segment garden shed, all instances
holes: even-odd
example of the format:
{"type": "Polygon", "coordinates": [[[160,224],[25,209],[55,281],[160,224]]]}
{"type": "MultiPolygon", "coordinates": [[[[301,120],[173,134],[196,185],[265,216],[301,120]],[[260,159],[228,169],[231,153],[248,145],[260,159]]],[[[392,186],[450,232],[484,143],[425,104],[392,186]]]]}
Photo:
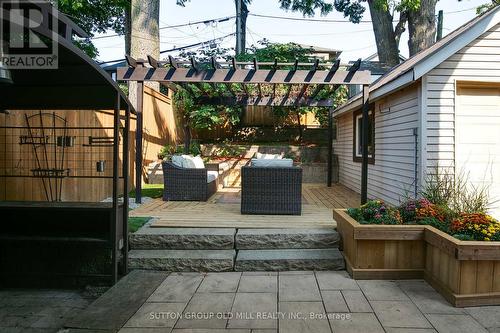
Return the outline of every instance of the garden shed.
{"type": "Polygon", "coordinates": [[[86,33],[48,3],[28,2],[18,5],[24,15],[37,9],[43,16],[42,25],[29,28],[29,33],[34,34],[57,50],[58,65],[52,68],[28,69],[13,67],[2,69],[2,84],[0,88],[0,203],[1,225],[0,273],[2,281],[21,283],[26,280],[49,281],[58,276],[77,278],[102,278],[117,282],[119,260],[123,262],[122,268],[126,272],[127,236],[130,114],[135,112],[122,90],[97,64],[73,44],[73,37],[86,38],[86,33]]]}
{"type": "MultiPolygon", "coordinates": [[[[448,168],[456,176],[465,175],[473,186],[489,186],[491,202],[491,213],[498,218],[500,214],[500,128],[500,70],[498,59],[500,52],[500,7],[497,6],[460,27],[433,45],[398,65],[371,85],[369,95],[370,103],[368,197],[382,199],[391,204],[398,204],[402,196],[416,194],[436,167],[448,168]]],[[[360,192],[361,154],[360,139],[362,96],[358,94],[333,113],[339,124],[333,151],[339,156],[339,182],[356,191],[360,192]]]]}

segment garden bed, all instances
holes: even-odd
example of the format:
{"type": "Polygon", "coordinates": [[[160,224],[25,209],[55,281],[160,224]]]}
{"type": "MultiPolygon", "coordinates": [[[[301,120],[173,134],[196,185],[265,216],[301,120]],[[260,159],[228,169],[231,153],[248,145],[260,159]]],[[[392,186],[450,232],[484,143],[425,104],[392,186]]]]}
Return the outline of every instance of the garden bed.
{"type": "Polygon", "coordinates": [[[500,305],[500,242],[468,241],[461,241],[433,227],[424,225],[377,225],[361,224],[349,216],[345,210],[334,210],[334,218],[337,223],[337,228],[342,238],[342,246],[348,272],[356,279],[404,279],[423,278],[429,283],[451,303],[456,307],[487,305],[500,305]]]}

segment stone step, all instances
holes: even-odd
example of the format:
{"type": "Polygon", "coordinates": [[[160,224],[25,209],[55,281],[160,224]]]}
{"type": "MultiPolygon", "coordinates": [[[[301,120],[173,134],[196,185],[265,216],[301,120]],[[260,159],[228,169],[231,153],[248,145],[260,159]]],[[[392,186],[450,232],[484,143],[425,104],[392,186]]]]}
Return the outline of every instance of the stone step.
{"type": "Polygon", "coordinates": [[[221,249],[234,249],[234,237],[237,229],[232,228],[160,228],[145,226],[129,236],[131,249],[212,249],[216,250],[221,249]]]}
{"type": "Polygon", "coordinates": [[[234,263],[236,252],[235,250],[131,250],[129,253],[129,269],[135,269],[188,272],[192,271],[199,272],[211,272],[232,271],[234,267],[234,263]]]}
{"type": "Polygon", "coordinates": [[[236,235],[236,249],[240,250],[253,249],[308,249],[335,248],[339,246],[340,237],[337,231],[333,229],[323,228],[293,229],[239,229],[236,235]]]}
{"type": "Polygon", "coordinates": [[[338,249],[282,249],[278,250],[239,250],[236,258],[235,265],[235,271],[282,271],[305,270],[341,270],[345,269],[345,265],[343,257],[338,249]]]}

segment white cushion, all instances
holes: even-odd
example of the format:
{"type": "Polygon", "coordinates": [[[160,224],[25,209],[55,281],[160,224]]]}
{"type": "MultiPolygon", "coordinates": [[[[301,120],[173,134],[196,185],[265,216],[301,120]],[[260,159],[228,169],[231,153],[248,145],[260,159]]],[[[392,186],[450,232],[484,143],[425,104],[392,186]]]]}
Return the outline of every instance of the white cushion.
{"type": "Polygon", "coordinates": [[[217,179],[219,174],[218,171],[207,171],[207,183],[209,183],[217,179]]]}
{"type": "Polygon", "coordinates": [[[178,155],[173,155],[172,158],[172,164],[179,167],[183,167],[183,163],[184,159],[182,156],[178,155]]]}
{"type": "Polygon", "coordinates": [[[251,165],[257,167],[292,167],[293,165],[293,160],[291,159],[252,159],[251,161],[251,165]]]}
{"type": "Polygon", "coordinates": [[[189,155],[182,155],[183,161],[183,167],[186,168],[195,168],[195,164],[193,160],[193,156],[189,155]]]}
{"type": "Polygon", "coordinates": [[[193,157],[192,160],[194,162],[195,168],[200,169],[204,169],[205,167],[203,160],[200,155],[197,156],[193,157]]]}
{"type": "Polygon", "coordinates": [[[281,159],[284,157],[280,154],[265,154],[257,152],[256,154],[256,158],[259,159],[281,159]]]}

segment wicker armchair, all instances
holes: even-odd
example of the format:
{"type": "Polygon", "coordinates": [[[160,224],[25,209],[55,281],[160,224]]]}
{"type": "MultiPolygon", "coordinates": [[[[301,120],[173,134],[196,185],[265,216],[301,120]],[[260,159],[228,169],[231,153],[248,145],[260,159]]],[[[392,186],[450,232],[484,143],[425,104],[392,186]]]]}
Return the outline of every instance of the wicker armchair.
{"type": "Polygon", "coordinates": [[[207,201],[217,190],[219,181],[219,177],[210,182],[207,182],[208,175],[208,171],[218,171],[219,169],[218,164],[206,164],[204,169],[188,168],[184,168],[176,166],[169,161],[164,161],[162,164],[163,170],[164,184],[163,201],[207,201]]]}
{"type": "Polygon", "coordinates": [[[244,166],[241,171],[242,190],[241,191],[241,214],[286,215],[301,215],[302,183],[302,169],[298,167],[264,167],[244,166]]]}

